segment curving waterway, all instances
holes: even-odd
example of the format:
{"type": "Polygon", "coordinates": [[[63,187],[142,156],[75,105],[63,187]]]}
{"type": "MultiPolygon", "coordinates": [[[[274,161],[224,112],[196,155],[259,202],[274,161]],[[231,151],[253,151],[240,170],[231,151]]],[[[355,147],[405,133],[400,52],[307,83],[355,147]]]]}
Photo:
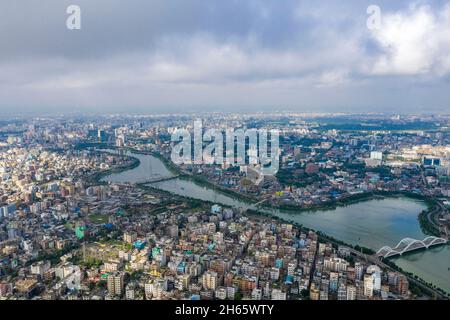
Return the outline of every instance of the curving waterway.
{"type": "MultiPolygon", "coordinates": [[[[423,202],[402,197],[372,200],[365,201],[334,209],[307,211],[296,213],[292,211],[270,210],[270,213],[288,221],[296,222],[313,229],[321,231],[335,238],[354,245],[360,245],[376,250],[385,245],[394,246],[402,239],[406,237],[422,239],[427,236],[421,231],[418,220],[418,214],[427,207],[423,202]]],[[[392,259],[398,266],[443,289],[450,293],[450,245],[431,248],[392,259]]],[[[178,195],[231,206],[244,209],[253,208],[252,204],[222,193],[212,188],[201,185],[187,178],[176,178],[171,180],[154,183],[150,186],[178,195]]],[[[132,153],[132,155],[140,160],[140,165],[136,168],[107,176],[104,180],[117,183],[141,183],[156,179],[173,177],[175,175],[169,171],[161,160],[153,156],[132,153]]]]}

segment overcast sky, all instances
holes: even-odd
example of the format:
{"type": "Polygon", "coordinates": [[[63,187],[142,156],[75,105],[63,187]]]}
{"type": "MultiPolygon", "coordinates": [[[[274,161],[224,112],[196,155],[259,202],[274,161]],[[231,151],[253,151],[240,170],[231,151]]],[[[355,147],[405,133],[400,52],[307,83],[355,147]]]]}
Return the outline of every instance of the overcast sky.
{"type": "Polygon", "coordinates": [[[288,0],[37,0],[1,0],[0,7],[0,114],[55,112],[141,112],[145,113],[171,111],[256,111],[293,110],[305,112],[448,112],[450,108],[450,1],[383,1],[348,0],[310,1],[288,0]],[[81,30],[67,30],[67,7],[73,3],[81,7],[81,30]],[[365,24],[369,16],[366,11],[371,3],[381,7],[381,24],[378,30],[369,30],[365,24]]]}

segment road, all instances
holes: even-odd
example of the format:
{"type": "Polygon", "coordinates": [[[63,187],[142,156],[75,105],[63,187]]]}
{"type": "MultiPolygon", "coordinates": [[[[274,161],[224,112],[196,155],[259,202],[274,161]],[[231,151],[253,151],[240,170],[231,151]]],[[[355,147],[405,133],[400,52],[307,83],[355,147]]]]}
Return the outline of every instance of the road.
{"type": "MultiPolygon", "coordinates": [[[[382,262],[381,260],[374,256],[368,255],[365,254],[351,248],[350,247],[350,252],[354,255],[364,259],[378,266],[383,269],[389,270],[394,272],[398,272],[398,271],[382,262]]],[[[436,295],[438,299],[448,300],[448,297],[447,297],[438,291],[424,283],[423,281],[417,279],[406,274],[403,274],[409,279],[407,280],[411,282],[418,286],[422,289],[426,291],[431,292],[436,295]]]]}
{"type": "Polygon", "coordinates": [[[444,238],[448,239],[448,231],[446,226],[441,224],[437,221],[435,219],[437,216],[439,219],[440,214],[442,213],[446,214],[447,210],[441,202],[437,201],[438,207],[439,205],[439,210],[435,210],[428,212],[427,217],[428,221],[440,232],[440,236],[444,238]]]}

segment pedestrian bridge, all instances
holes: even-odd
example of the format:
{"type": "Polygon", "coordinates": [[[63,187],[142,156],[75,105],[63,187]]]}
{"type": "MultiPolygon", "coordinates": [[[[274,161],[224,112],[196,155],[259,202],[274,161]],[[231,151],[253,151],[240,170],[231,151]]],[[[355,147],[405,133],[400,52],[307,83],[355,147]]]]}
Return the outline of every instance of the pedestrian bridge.
{"type": "Polygon", "coordinates": [[[429,248],[429,247],[441,244],[446,244],[447,240],[443,238],[438,238],[433,236],[429,236],[422,240],[418,240],[410,238],[405,238],[400,241],[396,246],[392,248],[388,246],[385,246],[378,250],[377,255],[379,257],[386,258],[398,255],[402,255],[403,253],[412,251],[424,248],[429,248]]]}

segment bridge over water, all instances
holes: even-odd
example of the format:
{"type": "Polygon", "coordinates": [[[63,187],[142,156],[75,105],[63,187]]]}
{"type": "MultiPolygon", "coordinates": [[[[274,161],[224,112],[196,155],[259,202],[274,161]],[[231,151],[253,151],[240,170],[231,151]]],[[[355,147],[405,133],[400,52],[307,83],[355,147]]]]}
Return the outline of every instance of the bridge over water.
{"type": "Polygon", "coordinates": [[[254,204],[255,207],[257,208],[261,206],[262,206],[262,204],[268,201],[268,199],[264,199],[254,204]]]}
{"type": "Polygon", "coordinates": [[[177,175],[169,177],[156,177],[152,179],[146,181],[147,184],[151,184],[166,181],[173,180],[179,178],[180,176],[178,173],[177,175]]]}
{"type": "Polygon", "coordinates": [[[435,245],[446,244],[447,240],[443,238],[439,238],[434,236],[430,236],[422,240],[418,240],[410,238],[405,238],[400,241],[396,246],[392,248],[388,246],[384,246],[378,251],[376,255],[383,258],[386,258],[398,255],[402,255],[403,253],[421,249],[424,248],[428,248],[435,245]]]}

